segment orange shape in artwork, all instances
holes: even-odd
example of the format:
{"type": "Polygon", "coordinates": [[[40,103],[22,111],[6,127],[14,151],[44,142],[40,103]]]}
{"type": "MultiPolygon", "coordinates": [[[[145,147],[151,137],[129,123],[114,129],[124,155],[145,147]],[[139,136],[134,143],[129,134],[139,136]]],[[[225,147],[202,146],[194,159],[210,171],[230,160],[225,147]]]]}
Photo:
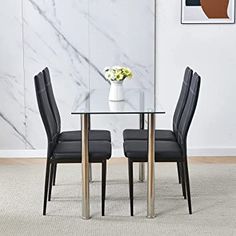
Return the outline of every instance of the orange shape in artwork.
{"type": "Polygon", "coordinates": [[[201,6],[204,12],[208,18],[229,18],[227,11],[228,9],[229,4],[229,0],[200,0],[201,4],[201,6]]]}

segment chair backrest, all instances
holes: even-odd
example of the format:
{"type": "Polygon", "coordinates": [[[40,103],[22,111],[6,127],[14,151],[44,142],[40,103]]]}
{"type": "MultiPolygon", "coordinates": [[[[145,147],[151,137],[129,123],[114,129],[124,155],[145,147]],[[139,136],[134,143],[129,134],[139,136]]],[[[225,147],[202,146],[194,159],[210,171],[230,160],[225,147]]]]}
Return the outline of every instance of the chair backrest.
{"type": "Polygon", "coordinates": [[[35,86],[37,99],[39,109],[42,120],[47,134],[48,142],[48,153],[50,153],[57,141],[57,137],[58,135],[57,131],[57,127],[53,113],[51,109],[46,90],[45,85],[43,74],[44,73],[40,73],[34,77],[35,86]]]}
{"type": "Polygon", "coordinates": [[[188,66],[185,70],[184,79],[182,84],[182,88],[180,94],[176,107],[173,118],[173,130],[177,138],[178,132],[178,128],[179,124],[187,99],[191,82],[193,73],[192,68],[191,70],[188,66]]]}
{"type": "Polygon", "coordinates": [[[61,120],[60,115],[56,102],[54,95],[52,86],[51,81],[49,70],[47,67],[43,70],[43,73],[45,84],[47,94],[50,106],[54,116],[57,126],[57,132],[60,133],[61,131],[61,120]]]}
{"type": "Polygon", "coordinates": [[[200,76],[196,73],[194,73],[191,83],[187,100],[185,107],[182,114],[178,128],[178,134],[177,139],[182,149],[185,153],[186,155],[186,143],[187,135],[193,116],[194,115],[198,100],[200,88],[201,79],[200,76]]]}

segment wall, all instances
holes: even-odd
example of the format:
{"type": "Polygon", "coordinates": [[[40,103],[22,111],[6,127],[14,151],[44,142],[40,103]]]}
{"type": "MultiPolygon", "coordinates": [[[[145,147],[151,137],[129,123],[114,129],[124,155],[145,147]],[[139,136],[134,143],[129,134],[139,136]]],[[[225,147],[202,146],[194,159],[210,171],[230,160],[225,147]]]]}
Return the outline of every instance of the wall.
{"type": "MultiPolygon", "coordinates": [[[[115,64],[127,64],[136,72],[135,85],[139,87],[152,87],[153,69],[153,2],[144,0],[119,0],[115,1],[107,0],[73,0],[63,1],[24,0],[20,1],[8,0],[0,10],[0,42],[0,96],[1,100],[0,111],[0,156],[37,156],[42,154],[41,150],[45,148],[46,142],[44,130],[39,116],[35,98],[33,83],[33,75],[46,66],[50,66],[55,93],[61,113],[63,122],[63,129],[79,129],[79,118],[70,116],[70,111],[74,96],[80,91],[92,87],[108,87],[99,74],[105,66],[115,64]]],[[[166,128],[171,128],[172,116],[181,85],[184,69],[188,64],[202,76],[202,84],[198,107],[189,134],[189,149],[191,155],[236,155],[236,110],[234,106],[236,81],[234,77],[236,70],[236,57],[234,52],[236,36],[236,25],[180,25],[180,1],[169,1],[157,0],[157,98],[166,110],[166,116],[158,116],[157,127],[166,128]]],[[[116,116],[93,118],[94,127],[109,128],[112,132],[113,143],[115,156],[122,155],[122,130],[126,127],[138,127],[138,119],[132,115],[121,118],[116,116]]],[[[125,86],[133,86],[134,81],[125,86]]]]}
{"type": "Polygon", "coordinates": [[[190,154],[197,155],[236,155],[236,106],[235,108],[236,95],[235,91],[236,85],[236,55],[235,51],[236,33],[236,25],[180,25],[180,9],[181,1],[166,1],[158,0],[157,15],[158,28],[157,29],[158,40],[157,59],[157,72],[158,90],[157,95],[167,112],[165,118],[159,117],[157,125],[161,127],[169,127],[171,123],[172,115],[178,95],[185,66],[189,65],[202,76],[202,81],[199,102],[194,119],[189,132],[188,141],[190,154]]]}
{"type": "Polygon", "coordinates": [[[23,55],[22,28],[21,1],[9,0],[11,1],[5,1],[0,8],[0,80],[0,98],[1,102],[0,107],[0,149],[24,149],[27,142],[25,134],[25,117],[24,94],[24,82],[23,59],[23,55]]]}
{"type": "MultiPolygon", "coordinates": [[[[65,1],[23,0],[15,4],[15,0],[9,0],[1,9],[0,21],[2,25],[0,35],[2,40],[1,47],[0,83],[2,92],[0,96],[1,100],[6,102],[1,104],[0,111],[0,126],[1,132],[0,141],[1,156],[10,155],[15,148],[17,154],[27,155],[17,150],[29,150],[32,156],[32,150],[41,150],[46,148],[45,132],[38,111],[33,81],[33,76],[47,66],[50,68],[55,95],[62,118],[62,130],[80,129],[80,118],[71,115],[72,105],[77,93],[94,88],[104,88],[109,89],[109,84],[101,77],[104,67],[111,65],[127,65],[134,71],[134,81],[125,82],[126,87],[146,88],[152,93],[154,81],[153,73],[154,69],[154,15],[153,2],[144,0],[121,0],[117,1],[105,0],[69,0],[65,1]]],[[[127,127],[138,127],[138,120],[132,116],[106,116],[92,117],[92,128],[111,129],[114,152],[121,156],[122,140],[122,130],[127,127]]]]}

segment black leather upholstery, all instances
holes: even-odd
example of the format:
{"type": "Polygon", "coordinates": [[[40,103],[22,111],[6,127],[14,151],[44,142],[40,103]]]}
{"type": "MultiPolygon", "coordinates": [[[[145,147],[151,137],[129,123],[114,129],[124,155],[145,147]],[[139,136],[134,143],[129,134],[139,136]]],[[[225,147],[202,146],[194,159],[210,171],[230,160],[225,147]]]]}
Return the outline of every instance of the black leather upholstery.
{"type": "MultiPolygon", "coordinates": [[[[57,161],[58,162],[69,162],[67,161],[81,163],[81,142],[76,141],[78,142],[64,142],[58,143],[54,151],[53,155],[53,159],[57,161]]],[[[104,141],[90,141],[89,144],[89,154],[90,162],[101,162],[102,160],[109,159],[111,156],[111,146],[110,142],[104,141]]]]}
{"type": "MultiPolygon", "coordinates": [[[[181,149],[177,142],[169,141],[165,141],[157,140],[159,141],[155,141],[155,161],[158,162],[171,162],[182,161],[183,156],[182,153],[181,149]]],[[[125,156],[132,160],[134,162],[147,162],[148,160],[148,142],[144,140],[128,140],[124,142],[124,150],[125,156]]]]}
{"type": "Polygon", "coordinates": [[[196,73],[194,73],[191,84],[188,96],[187,101],[180,120],[178,128],[178,133],[177,138],[178,142],[182,147],[184,151],[186,148],[186,144],[187,134],[194,115],[198,100],[200,88],[201,80],[200,76],[196,73]]]}
{"type": "Polygon", "coordinates": [[[180,94],[176,107],[173,118],[173,131],[176,135],[177,137],[177,132],[179,123],[186,103],[189,91],[190,86],[191,84],[193,72],[188,66],[185,71],[183,85],[182,83],[182,88],[180,94]]]}
{"type": "MultiPolygon", "coordinates": [[[[94,141],[107,141],[111,142],[111,136],[109,131],[105,130],[90,130],[89,133],[89,140],[94,141]]],[[[58,140],[61,142],[74,141],[80,141],[81,139],[81,131],[66,131],[59,134],[58,140]]]]}
{"type": "MultiPolygon", "coordinates": [[[[47,133],[49,146],[48,148],[50,151],[48,154],[48,158],[56,158],[61,157],[69,162],[71,157],[74,161],[74,157],[81,157],[81,142],[72,142],[79,140],[81,137],[81,132],[77,131],[63,132],[65,133],[58,134],[58,129],[56,120],[54,114],[53,116],[53,111],[52,107],[49,102],[49,97],[46,91],[45,82],[43,74],[39,72],[39,74],[35,76],[35,85],[37,97],[38,104],[41,116],[47,133]],[[58,143],[59,139],[59,135],[61,140],[66,140],[71,142],[62,142],[58,143]]],[[[111,154],[111,143],[107,141],[95,141],[90,143],[90,161],[93,162],[101,161],[105,159],[110,158],[111,154]]],[[[110,141],[110,132],[104,130],[100,133],[94,130],[90,131],[90,135],[97,140],[99,140],[101,134],[105,134],[106,138],[110,141]]],[[[52,104],[56,105],[55,101],[54,96],[50,96],[53,97],[54,103],[52,104]]],[[[50,84],[48,80],[45,80],[49,83],[47,84],[50,88],[49,84],[50,84]]]]}
{"type": "Polygon", "coordinates": [[[34,77],[36,93],[39,110],[42,118],[47,135],[49,147],[48,145],[48,155],[51,155],[51,153],[57,141],[58,134],[57,130],[57,126],[49,103],[47,95],[44,80],[43,75],[40,71],[40,73],[34,77]]]}
{"type": "MultiPolygon", "coordinates": [[[[125,141],[128,140],[147,140],[148,136],[148,132],[147,130],[133,129],[127,129],[123,131],[123,137],[125,141]]],[[[156,130],[155,135],[155,139],[157,140],[176,141],[176,138],[174,132],[170,130],[156,130]]]]}
{"type": "MultiPolygon", "coordinates": [[[[158,140],[155,142],[156,146],[156,161],[174,161],[178,162],[184,159],[180,156],[184,157],[186,154],[186,144],[187,134],[194,114],[196,107],[198,99],[200,86],[200,76],[196,73],[195,73],[192,80],[186,104],[181,117],[178,129],[178,136],[176,141],[164,141],[158,140]],[[166,158],[163,157],[166,156],[166,158]]],[[[148,156],[147,148],[147,141],[143,140],[124,140],[124,150],[125,156],[132,159],[136,161],[143,162],[147,161],[147,154],[148,156]]]]}
{"type": "MultiPolygon", "coordinates": [[[[79,131],[65,131],[61,133],[61,120],[59,111],[56,102],[54,95],[52,86],[51,81],[49,69],[46,67],[43,71],[44,79],[48,98],[57,126],[57,131],[59,135],[59,141],[66,141],[64,142],[71,141],[80,141],[81,139],[81,132],[79,131]]],[[[89,139],[94,141],[99,140],[105,140],[110,142],[111,140],[111,136],[109,131],[105,130],[93,130],[95,131],[91,131],[91,135],[90,135],[89,139]]]]}
{"type": "Polygon", "coordinates": [[[61,127],[61,120],[60,115],[56,102],[53,91],[53,88],[52,88],[50,76],[48,68],[46,67],[43,71],[44,78],[46,90],[48,98],[51,108],[52,111],[57,125],[58,133],[60,133],[61,127]]]}
{"type": "MultiPolygon", "coordinates": [[[[155,135],[156,140],[164,140],[175,141],[177,136],[177,131],[181,116],[186,103],[190,85],[191,83],[193,71],[188,66],[185,70],[184,79],[182,84],[182,88],[180,94],[176,107],[173,118],[173,131],[167,130],[157,130],[156,134],[155,135]]],[[[129,130],[124,130],[123,134],[124,140],[143,140],[147,139],[147,132],[146,130],[134,129],[127,129],[129,130]]]]}

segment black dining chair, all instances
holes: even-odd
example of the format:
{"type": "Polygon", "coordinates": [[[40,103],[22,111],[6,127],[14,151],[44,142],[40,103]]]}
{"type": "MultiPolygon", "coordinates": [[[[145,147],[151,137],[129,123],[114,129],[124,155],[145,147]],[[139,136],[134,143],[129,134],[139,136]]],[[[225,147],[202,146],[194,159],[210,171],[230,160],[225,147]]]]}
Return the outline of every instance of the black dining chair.
{"type": "MultiPolygon", "coordinates": [[[[50,198],[51,191],[53,178],[52,172],[55,164],[62,163],[81,163],[81,141],[61,142],[58,141],[59,135],[59,129],[51,108],[46,90],[44,78],[41,72],[34,77],[35,86],[38,105],[40,113],[46,132],[48,141],[47,156],[46,168],[45,183],[44,196],[43,211],[43,215],[46,215],[47,200],[50,198]]],[[[106,214],[105,213],[105,201],[106,179],[106,169],[107,161],[111,156],[111,144],[109,141],[100,141],[89,141],[89,163],[102,163],[102,215],[106,214]]]]}
{"type": "MultiPolygon", "coordinates": [[[[173,130],[166,130],[158,129],[155,133],[155,139],[157,140],[176,141],[177,134],[177,130],[180,120],[183,111],[186,103],[190,85],[192,79],[193,71],[191,68],[187,67],[185,70],[184,77],[181,90],[177,104],[175,110],[173,117],[173,121],[172,126],[173,126],[173,130]]],[[[143,129],[125,129],[123,133],[123,137],[125,141],[128,140],[147,140],[148,134],[147,130],[143,129]]],[[[179,183],[181,183],[181,166],[177,163],[177,167],[179,183]]]]}
{"type": "MultiPolygon", "coordinates": [[[[70,131],[65,131],[61,132],[61,119],[58,107],[55,98],[53,91],[50,74],[49,69],[46,67],[43,71],[43,73],[46,89],[47,94],[50,106],[54,116],[57,125],[58,131],[57,129],[58,137],[58,141],[60,142],[81,141],[81,132],[80,130],[70,131]]],[[[106,130],[90,130],[89,133],[89,140],[94,141],[107,141],[111,142],[111,138],[110,131],[106,130]]],[[[56,163],[53,169],[53,185],[55,185],[56,177],[57,166],[56,163]]],[[[91,169],[90,171],[90,176],[91,174],[91,169]]]]}
{"type": "MultiPolygon", "coordinates": [[[[182,170],[182,181],[183,181],[188,201],[189,214],[192,214],[191,198],[190,191],[189,175],[188,171],[187,156],[187,136],[190,125],[196,108],[199,94],[201,77],[196,72],[192,79],[188,95],[186,104],[182,113],[176,133],[177,133],[175,141],[161,140],[155,140],[155,162],[176,162],[181,164],[182,170]]],[[[124,151],[125,155],[128,159],[129,180],[130,206],[131,216],[133,216],[133,162],[148,162],[148,144],[147,140],[124,140],[124,151]]]]}

